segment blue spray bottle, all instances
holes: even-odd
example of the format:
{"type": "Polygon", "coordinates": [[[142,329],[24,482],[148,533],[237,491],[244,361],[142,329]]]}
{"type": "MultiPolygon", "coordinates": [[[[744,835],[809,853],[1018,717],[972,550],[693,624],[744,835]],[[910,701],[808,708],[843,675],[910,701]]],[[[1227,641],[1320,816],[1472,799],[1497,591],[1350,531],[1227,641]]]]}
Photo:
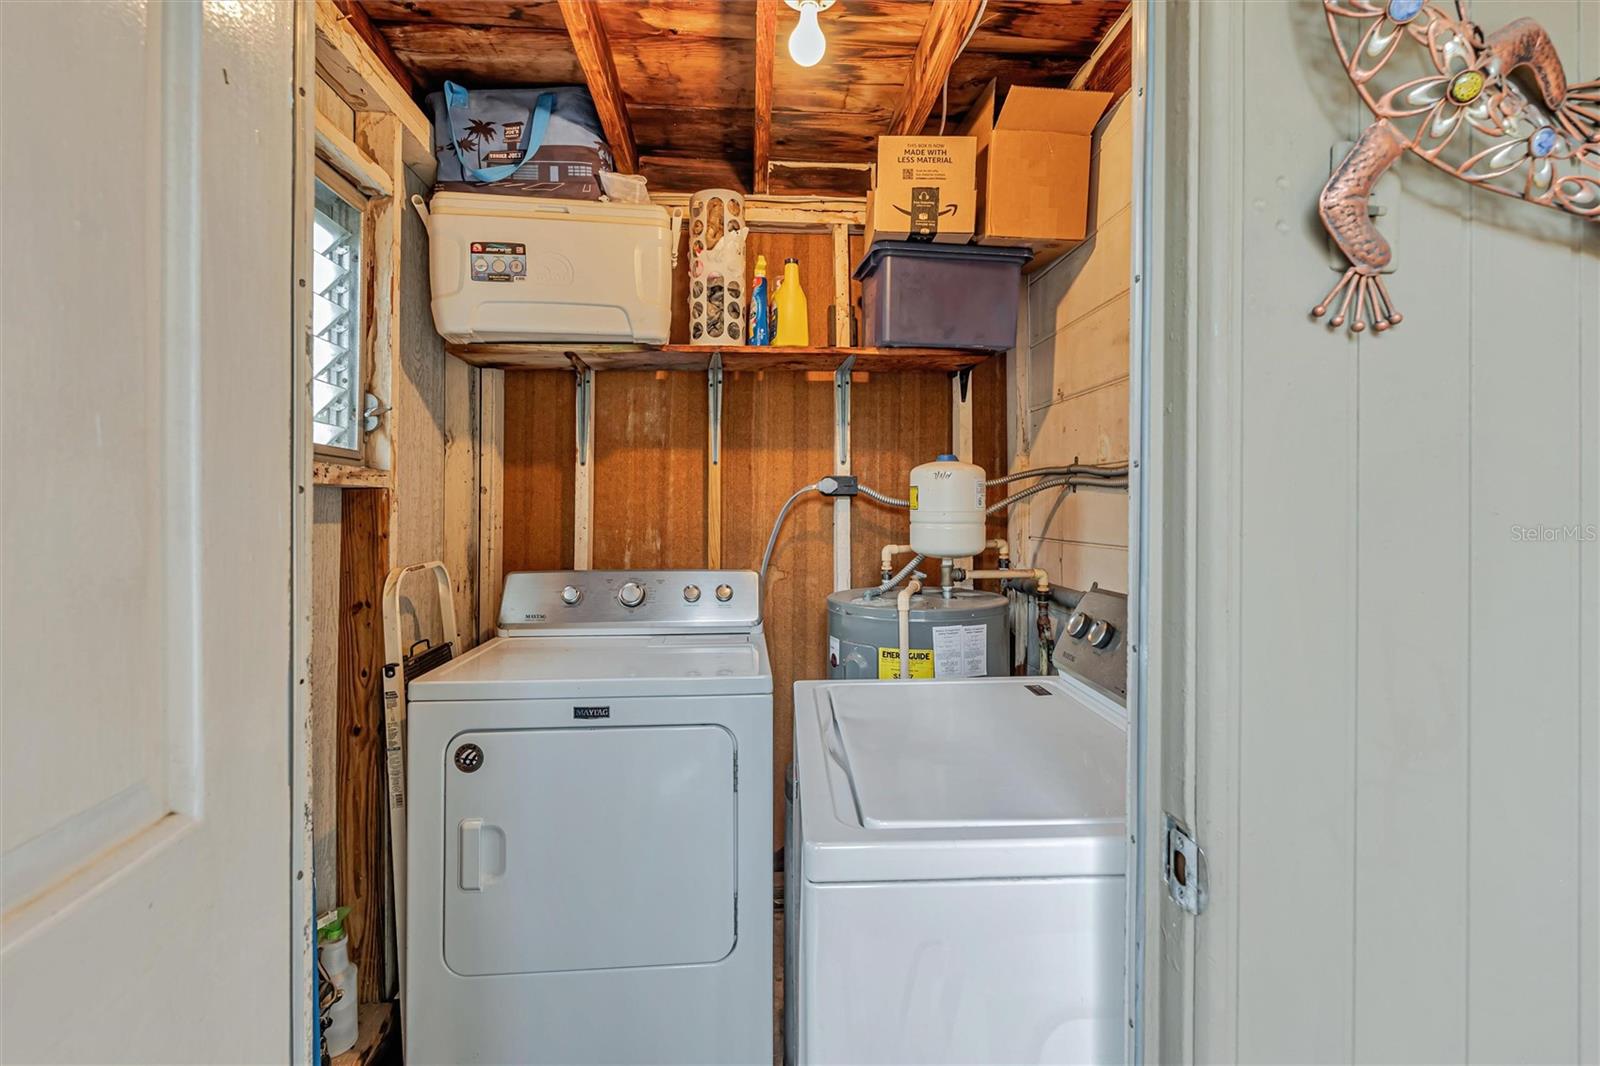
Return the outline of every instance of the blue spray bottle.
{"type": "Polygon", "coordinates": [[[750,291],[748,343],[753,346],[767,346],[771,344],[771,330],[769,310],[769,293],[766,272],[766,261],[764,255],[758,255],[754,269],[750,291]]]}

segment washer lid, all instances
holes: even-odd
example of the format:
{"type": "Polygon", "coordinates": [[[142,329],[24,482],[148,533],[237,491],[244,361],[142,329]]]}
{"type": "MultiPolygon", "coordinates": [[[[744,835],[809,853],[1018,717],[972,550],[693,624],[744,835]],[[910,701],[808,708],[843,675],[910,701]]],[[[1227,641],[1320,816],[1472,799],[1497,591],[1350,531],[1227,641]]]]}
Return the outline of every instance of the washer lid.
{"type": "Polygon", "coordinates": [[[591,697],[763,694],[772,692],[771,674],[763,635],[756,633],[603,636],[499,637],[409,684],[408,702],[591,697]]]}
{"type": "Polygon", "coordinates": [[[1120,719],[1056,678],[991,678],[941,681],[861,681],[801,682],[796,685],[796,761],[802,877],[811,882],[873,882],[1125,875],[1127,857],[1125,798],[1128,735],[1120,719]]]}
{"type": "Polygon", "coordinates": [[[830,702],[861,825],[870,829],[1079,824],[1122,820],[1125,812],[1126,734],[1097,714],[1072,713],[1060,689],[1038,683],[995,687],[976,700],[972,689],[930,686],[914,692],[903,688],[886,692],[860,687],[833,690],[830,702]]]}
{"type": "Polygon", "coordinates": [[[1121,730],[1095,714],[1069,714],[1060,690],[1041,683],[998,687],[973,700],[973,691],[951,688],[876,693],[868,688],[839,688],[830,699],[859,818],[866,829],[984,826],[1048,826],[1123,819],[1126,739],[1121,730]]]}

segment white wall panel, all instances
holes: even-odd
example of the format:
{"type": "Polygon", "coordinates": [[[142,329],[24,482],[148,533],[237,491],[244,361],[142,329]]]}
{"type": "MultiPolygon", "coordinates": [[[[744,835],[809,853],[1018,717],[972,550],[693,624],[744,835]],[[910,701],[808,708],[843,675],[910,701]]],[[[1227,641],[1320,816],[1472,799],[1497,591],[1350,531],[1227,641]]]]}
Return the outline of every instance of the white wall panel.
{"type": "MultiPolygon", "coordinates": [[[[1196,646],[1238,689],[1197,693],[1200,831],[1212,867],[1212,907],[1198,921],[1196,1059],[1244,1062],[1594,1062],[1600,1052],[1600,907],[1595,877],[1600,865],[1600,545],[1593,533],[1600,483],[1600,226],[1472,190],[1410,157],[1401,160],[1385,226],[1395,235],[1397,272],[1388,281],[1406,321],[1390,334],[1357,338],[1309,321],[1306,311],[1336,279],[1314,208],[1334,144],[1354,138],[1370,117],[1356,101],[1330,45],[1320,3],[1200,5],[1203,83],[1197,211],[1227,226],[1196,263],[1203,290],[1233,302],[1199,306],[1198,440],[1234,441],[1233,447],[1196,453],[1200,559],[1224,559],[1207,538],[1237,533],[1238,568],[1198,604],[1196,646]]],[[[1469,11],[1487,30],[1528,15],[1550,29],[1573,80],[1600,76],[1600,4],[1478,0],[1469,11]]]]}

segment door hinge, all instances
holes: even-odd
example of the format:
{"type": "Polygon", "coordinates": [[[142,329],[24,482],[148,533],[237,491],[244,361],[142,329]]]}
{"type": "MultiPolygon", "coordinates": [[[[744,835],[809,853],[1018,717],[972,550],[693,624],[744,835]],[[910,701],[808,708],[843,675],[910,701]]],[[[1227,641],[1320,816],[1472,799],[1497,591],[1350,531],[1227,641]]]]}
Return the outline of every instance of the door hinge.
{"type": "Polygon", "coordinates": [[[1182,822],[1169,813],[1165,816],[1166,832],[1166,848],[1165,875],[1168,894],[1180,908],[1194,915],[1202,913],[1207,901],[1204,853],[1182,822]]]}

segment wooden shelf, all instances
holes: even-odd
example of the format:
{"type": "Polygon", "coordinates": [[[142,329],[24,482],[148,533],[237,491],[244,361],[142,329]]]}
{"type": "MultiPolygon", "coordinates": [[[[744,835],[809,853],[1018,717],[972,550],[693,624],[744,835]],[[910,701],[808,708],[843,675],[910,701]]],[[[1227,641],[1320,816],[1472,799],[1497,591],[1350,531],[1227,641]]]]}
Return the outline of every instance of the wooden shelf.
{"type": "Polygon", "coordinates": [[[446,350],[471,365],[505,369],[568,369],[579,365],[597,369],[644,369],[706,371],[714,354],[721,353],[723,372],[770,370],[817,371],[833,372],[853,357],[853,370],[861,372],[924,371],[958,371],[972,368],[997,354],[985,351],[923,348],[759,347],[737,346],[525,343],[449,344],[446,350]]]}

